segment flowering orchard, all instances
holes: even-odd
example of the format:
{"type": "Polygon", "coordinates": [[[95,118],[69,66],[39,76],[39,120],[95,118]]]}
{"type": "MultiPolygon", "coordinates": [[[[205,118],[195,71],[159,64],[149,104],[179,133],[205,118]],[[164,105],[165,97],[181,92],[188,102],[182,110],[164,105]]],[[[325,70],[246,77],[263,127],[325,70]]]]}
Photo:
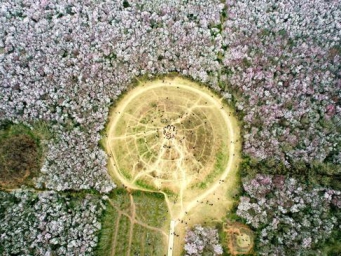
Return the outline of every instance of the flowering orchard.
{"type": "Polygon", "coordinates": [[[214,255],[214,256],[223,254],[223,250],[221,244],[219,243],[218,232],[217,230],[212,228],[199,226],[195,226],[192,230],[188,230],[186,234],[185,240],[185,244],[184,248],[186,252],[186,255],[214,255]]]}
{"type": "Polygon", "coordinates": [[[243,1],[227,1],[228,9],[228,18],[224,24],[223,42],[228,48],[222,62],[228,75],[224,78],[243,95],[236,106],[244,113],[245,142],[244,147],[244,152],[260,159],[273,156],[288,164],[288,160],[323,161],[327,158],[336,163],[341,163],[341,135],[340,131],[341,123],[341,78],[340,74],[341,66],[340,58],[341,52],[341,1],[321,1],[317,0],[289,1],[243,1]]]}
{"type": "Polygon", "coordinates": [[[50,121],[59,136],[57,141],[51,141],[41,182],[45,182],[49,188],[60,190],[90,188],[107,191],[114,186],[108,180],[105,165],[105,154],[98,147],[99,131],[103,129],[111,102],[125,90],[134,77],[146,74],[153,75],[174,71],[208,84],[218,90],[220,86],[229,85],[242,94],[235,105],[244,115],[244,152],[260,159],[273,156],[284,161],[300,159],[322,161],[327,158],[338,164],[341,160],[340,149],[340,93],[341,87],[340,68],[340,2],[308,1],[227,1],[225,5],[219,1],[210,2],[197,0],[183,5],[178,1],[130,1],[124,2],[106,1],[98,3],[93,1],[32,1],[4,2],[1,9],[0,74],[2,82],[0,110],[0,118],[24,122],[40,119],[50,121]]]}
{"type": "Polygon", "coordinates": [[[319,244],[324,242],[331,234],[333,230],[339,230],[341,221],[341,192],[324,188],[310,188],[306,185],[299,182],[293,178],[289,178],[279,175],[264,175],[258,174],[254,179],[243,182],[243,186],[246,192],[246,196],[241,197],[237,212],[240,217],[246,219],[247,223],[258,230],[258,252],[262,255],[300,255],[296,253],[309,253],[313,252],[321,254],[319,244]]]}
{"type": "Polygon", "coordinates": [[[11,193],[0,192],[0,216],[2,223],[0,229],[0,249],[1,255],[50,255],[54,253],[61,255],[83,255],[93,253],[97,243],[97,232],[101,227],[98,217],[101,213],[103,209],[100,199],[89,195],[79,198],[61,195],[53,191],[48,191],[37,193],[30,191],[20,191],[11,193]]]}
{"type": "MultiPolygon", "coordinates": [[[[36,188],[58,191],[92,189],[104,193],[109,192],[116,187],[108,175],[106,166],[107,156],[99,145],[110,107],[138,76],[152,77],[174,72],[206,84],[223,95],[226,100],[234,105],[243,122],[243,152],[257,160],[272,158],[282,162],[288,169],[295,161],[329,163],[334,165],[334,172],[340,176],[341,150],[341,1],[295,0],[289,1],[263,0],[259,1],[243,0],[212,1],[196,0],[185,1],[177,0],[84,1],[48,0],[26,0],[8,1],[1,2],[0,16],[0,127],[2,122],[24,123],[29,126],[36,121],[47,122],[54,137],[44,142],[47,148],[40,173],[34,181],[36,188]]],[[[310,236],[304,233],[298,238],[294,233],[280,243],[296,247],[300,243],[307,248],[321,240],[317,233],[328,234],[335,221],[331,217],[327,225],[318,224],[310,236]]],[[[247,211],[240,208],[239,213],[257,227],[267,217],[260,215],[251,221],[247,211]]],[[[42,235],[31,226],[29,237],[33,241],[42,235]]],[[[17,236],[16,245],[25,247],[25,238],[17,236]]],[[[11,247],[9,236],[3,234],[1,242],[11,247]]],[[[59,218],[61,229],[67,229],[67,219],[59,218]]],[[[28,227],[29,219],[17,212],[22,218],[22,225],[28,227]]],[[[261,244],[268,243],[269,250],[275,250],[262,235],[261,244]]],[[[306,198],[305,191],[321,192],[302,189],[299,198],[306,198]]],[[[67,254],[69,249],[63,247],[58,255],[67,254]]],[[[22,252],[40,254],[33,245],[32,251],[22,252]]],[[[296,211],[303,214],[305,210],[298,205],[296,211]]],[[[66,235],[67,244],[74,244],[73,240],[66,235]]],[[[247,199],[243,198],[240,207],[244,207],[247,199]]],[[[289,226],[294,223],[283,217],[289,226]]],[[[90,225],[88,229],[95,230],[99,228],[90,225]]],[[[263,208],[257,204],[255,212],[263,208]]],[[[52,193],[54,198],[63,196],[52,193]]],[[[23,192],[18,201],[28,192],[23,192]]],[[[315,204],[325,203],[322,199],[315,204]]],[[[10,207],[23,207],[19,204],[10,207]]],[[[59,204],[50,203],[55,207],[59,204]]]]}

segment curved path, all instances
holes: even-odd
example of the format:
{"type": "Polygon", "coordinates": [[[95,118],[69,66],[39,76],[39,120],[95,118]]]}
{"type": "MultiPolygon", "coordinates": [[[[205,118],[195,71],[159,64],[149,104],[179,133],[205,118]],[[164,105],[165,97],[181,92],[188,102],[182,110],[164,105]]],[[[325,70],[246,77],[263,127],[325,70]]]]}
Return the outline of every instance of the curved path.
{"type": "MultiPolygon", "coordinates": [[[[111,112],[107,133],[107,137],[104,143],[110,157],[109,171],[112,176],[117,179],[125,186],[131,189],[153,192],[160,192],[164,194],[171,218],[169,237],[168,255],[180,255],[181,248],[174,249],[173,243],[174,239],[174,231],[181,220],[185,218],[187,214],[197,214],[194,210],[199,204],[211,197],[223,187],[225,180],[232,177],[228,175],[235,175],[240,159],[239,154],[240,150],[239,137],[240,136],[239,127],[235,118],[231,115],[233,111],[227,112],[228,106],[224,105],[222,99],[218,100],[213,100],[212,92],[207,89],[202,88],[187,80],[179,78],[171,79],[167,78],[165,79],[146,82],[147,86],[143,83],[129,92],[127,96],[122,98],[115,109],[115,112],[111,112]],[[205,190],[201,190],[199,195],[198,190],[192,191],[187,186],[186,173],[183,179],[179,180],[180,192],[176,199],[170,197],[165,193],[161,191],[145,189],[137,186],[123,176],[120,171],[116,166],[117,160],[114,153],[111,148],[110,144],[114,138],[114,129],[121,116],[123,111],[135,97],[144,92],[153,88],[157,88],[161,86],[165,86],[165,83],[174,86],[174,84],[179,88],[190,90],[194,92],[211,103],[220,113],[226,126],[226,135],[231,144],[228,147],[228,161],[225,169],[205,190]]],[[[180,238],[183,240],[184,228],[181,228],[181,234],[180,238]]]]}

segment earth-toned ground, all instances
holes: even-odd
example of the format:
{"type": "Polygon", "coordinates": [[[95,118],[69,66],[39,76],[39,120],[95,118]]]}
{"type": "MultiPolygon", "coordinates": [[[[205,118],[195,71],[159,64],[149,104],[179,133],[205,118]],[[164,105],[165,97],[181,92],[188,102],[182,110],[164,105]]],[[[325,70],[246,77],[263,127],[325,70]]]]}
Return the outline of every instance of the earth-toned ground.
{"type": "Polygon", "coordinates": [[[225,228],[225,232],[227,232],[228,238],[228,244],[229,252],[233,255],[237,255],[248,254],[252,253],[252,252],[254,245],[254,236],[252,230],[248,227],[247,226],[240,223],[228,223],[225,228]]]}
{"type": "Polygon", "coordinates": [[[37,131],[31,131],[29,128],[22,125],[15,125],[11,124],[5,129],[0,129],[0,188],[9,191],[17,188],[23,185],[27,185],[31,184],[31,180],[38,172],[41,165],[41,149],[38,140],[37,131]]]}
{"type": "MultiPolygon", "coordinates": [[[[142,82],[133,89],[118,102],[110,116],[104,144],[110,157],[109,166],[109,171],[115,181],[122,184],[127,189],[163,193],[167,204],[174,229],[170,234],[169,241],[175,242],[168,245],[168,254],[177,255],[181,253],[185,232],[185,228],[201,222],[218,220],[222,218],[233,204],[233,193],[237,180],[236,172],[238,167],[240,146],[239,141],[239,129],[232,110],[225,104],[222,99],[206,88],[184,79],[178,77],[142,82]]],[[[165,228],[165,233],[170,232],[165,228]]]]}
{"type": "Polygon", "coordinates": [[[118,173],[134,184],[165,190],[169,190],[175,193],[180,193],[182,189],[205,182],[208,176],[220,173],[224,170],[228,159],[228,136],[226,136],[226,124],[221,112],[222,104],[216,105],[217,98],[204,94],[196,87],[191,87],[187,85],[177,86],[167,80],[157,84],[146,85],[131,92],[117,107],[118,113],[110,125],[108,142],[118,173]]]}

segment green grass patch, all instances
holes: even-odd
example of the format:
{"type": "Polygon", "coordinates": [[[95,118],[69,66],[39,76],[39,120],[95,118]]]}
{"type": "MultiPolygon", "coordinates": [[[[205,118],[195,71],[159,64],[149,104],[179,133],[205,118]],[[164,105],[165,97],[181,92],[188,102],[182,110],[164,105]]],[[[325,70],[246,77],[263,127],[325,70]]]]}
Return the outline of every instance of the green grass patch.
{"type": "Polygon", "coordinates": [[[145,152],[144,157],[147,159],[151,159],[149,158],[153,157],[153,153],[152,152],[148,150],[149,151],[145,152]]]}
{"type": "MultiPolygon", "coordinates": [[[[115,129],[115,136],[122,136],[127,132],[126,129],[127,125],[125,119],[121,120],[120,120],[116,126],[115,129]]],[[[121,119],[123,118],[125,117],[121,117],[121,119]]]]}
{"type": "Polygon", "coordinates": [[[210,183],[214,181],[215,178],[225,170],[228,160],[227,152],[227,148],[226,145],[223,145],[223,149],[216,154],[216,161],[213,170],[207,176],[203,182],[198,183],[195,185],[194,186],[201,189],[205,189],[210,183]]]}
{"type": "Polygon", "coordinates": [[[132,178],[131,174],[129,174],[131,173],[127,171],[123,168],[120,168],[120,171],[123,176],[128,180],[131,180],[132,178]]]}
{"type": "Polygon", "coordinates": [[[148,150],[149,151],[148,147],[144,138],[141,138],[137,139],[137,141],[138,151],[140,156],[144,154],[148,154],[148,150]]]}
{"type": "Polygon", "coordinates": [[[166,251],[165,247],[162,241],[160,233],[155,231],[149,230],[139,225],[134,225],[133,238],[131,250],[131,255],[165,255],[166,251]]]}
{"type": "Polygon", "coordinates": [[[162,227],[168,218],[168,209],[166,204],[164,198],[163,194],[159,193],[150,193],[144,192],[139,195],[134,196],[134,200],[136,207],[137,219],[151,226],[156,227],[162,227]]]}
{"type": "Polygon", "coordinates": [[[28,136],[35,141],[35,143],[39,146],[42,151],[43,149],[41,143],[42,140],[49,140],[55,137],[55,135],[51,130],[50,126],[45,122],[41,121],[37,122],[35,122],[31,124],[31,128],[26,125],[22,124],[23,123],[16,124],[9,122],[4,122],[0,124],[0,139],[8,138],[12,136],[24,134],[28,136]]]}
{"type": "Polygon", "coordinates": [[[136,185],[140,187],[145,189],[154,191],[155,189],[154,187],[146,183],[145,181],[141,180],[137,180],[135,183],[136,185]]]}
{"type": "Polygon", "coordinates": [[[143,124],[147,124],[150,120],[148,118],[144,117],[141,119],[140,118],[140,123],[143,124]]]}
{"type": "Polygon", "coordinates": [[[135,133],[139,133],[144,131],[145,129],[145,127],[140,125],[138,125],[133,127],[132,128],[132,132],[135,133]]]}
{"type": "MultiPolygon", "coordinates": [[[[129,234],[131,222],[127,216],[120,215],[118,230],[116,230],[116,224],[119,215],[115,207],[127,214],[131,214],[130,211],[131,207],[130,196],[126,190],[122,189],[117,189],[109,194],[110,199],[115,206],[114,208],[109,202],[105,202],[106,209],[103,213],[101,220],[102,229],[100,231],[98,236],[99,242],[95,252],[95,254],[100,256],[109,255],[113,249],[112,247],[114,243],[114,235],[116,231],[118,235],[116,239],[115,255],[126,255],[129,244],[129,234]]],[[[169,217],[163,193],[158,193],[138,191],[133,191],[132,194],[136,208],[136,219],[150,226],[158,228],[169,222],[169,217]]],[[[137,224],[135,224],[133,228],[133,237],[131,247],[130,255],[164,255],[166,249],[160,233],[149,229],[137,224]]]]}
{"type": "Polygon", "coordinates": [[[129,218],[123,215],[121,215],[121,217],[119,221],[119,228],[116,245],[115,251],[115,255],[126,255],[127,253],[128,248],[129,244],[129,232],[131,223],[130,222],[129,218]]]}
{"type": "Polygon", "coordinates": [[[99,240],[98,244],[95,251],[95,255],[101,256],[105,256],[109,254],[108,253],[112,251],[113,240],[114,236],[114,230],[118,215],[116,209],[115,211],[114,207],[109,204],[109,202],[105,202],[106,208],[101,218],[101,229],[98,236],[99,240]]]}
{"type": "Polygon", "coordinates": [[[143,227],[139,225],[134,225],[133,234],[133,236],[131,248],[131,255],[146,255],[145,252],[148,247],[148,244],[146,244],[146,236],[147,230],[143,227]]]}
{"type": "Polygon", "coordinates": [[[115,206],[121,210],[126,212],[129,213],[130,205],[130,201],[129,194],[123,189],[116,189],[110,196],[115,206]]]}
{"type": "Polygon", "coordinates": [[[156,102],[152,102],[150,105],[151,107],[156,108],[157,107],[157,103],[156,102]]]}
{"type": "Polygon", "coordinates": [[[218,231],[219,239],[221,246],[222,244],[223,250],[223,256],[227,255],[231,255],[228,252],[228,245],[227,240],[228,238],[226,232],[224,230],[224,223],[220,222],[216,225],[216,227],[218,231]]]}
{"type": "Polygon", "coordinates": [[[174,192],[167,188],[165,188],[161,190],[163,191],[163,192],[169,196],[169,197],[177,195],[174,193],[174,192]]]}

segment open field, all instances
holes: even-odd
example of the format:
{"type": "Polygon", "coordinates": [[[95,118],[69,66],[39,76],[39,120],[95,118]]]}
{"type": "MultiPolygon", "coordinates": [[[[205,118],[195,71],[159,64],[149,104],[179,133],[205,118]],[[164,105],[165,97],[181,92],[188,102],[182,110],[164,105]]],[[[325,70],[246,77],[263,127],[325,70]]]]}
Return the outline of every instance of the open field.
{"type": "MultiPolygon", "coordinates": [[[[168,216],[163,216],[162,221],[158,225],[165,224],[164,232],[168,235],[169,221],[173,219],[176,236],[171,234],[174,244],[171,255],[180,255],[183,247],[185,228],[207,221],[220,221],[232,207],[234,200],[232,191],[236,190],[238,182],[237,173],[240,158],[239,154],[240,148],[239,128],[237,121],[233,116],[233,111],[225,104],[223,100],[206,88],[184,79],[177,77],[151,81],[142,82],[121,99],[111,113],[106,131],[106,137],[103,143],[110,157],[108,169],[114,180],[122,185],[130,191],[147,191],[156,193],[163,196],[168,209],[168,216]]],[[[149,225],[148,221],[154,221],[153,214],[147,210],[143,216],[136,215],[137,219],[143,223],[149,225]]],[[[148,210],[148,198],[142,198],[141,205],[148,210]]]]}
{"type": "Polygon", "coordinates": [[[122,189],[118,189],[108,200],[107,208],[102,219],[102,228],[98,247],[97,251],[97,255],[147,255],[165,255],[165,252],[168,239],[168,227],[169,217],[167,211],[167,206],[162,195],[161,197],[154,194],[139,191],[135,193],[131,194],[122,189]]]}
{"type": "Polygon", "coordinates": [[[129,103],[124,105],[112,125],[109,124],[109,132],[108,145],[116,164],[118,172],[127,179],[136,184],[144,183],[157,189],[169,189],[178,194],[182,188],[199,184],[204,188],[208,181],[213,179],[224,170],[227,160],[229,142],[225,130],[226,125],[220,111],[214,104],[212,95],[201,95],[199,89],[191,86],[181,87],[173,85],[164,81],[161,86],[138,87],[147,89],[134,93],[138,88],[132,91],[128,96],[127,101],[121,100],[129,103]],[[174,187],[174,182],[180,185],[174,187]]]}

